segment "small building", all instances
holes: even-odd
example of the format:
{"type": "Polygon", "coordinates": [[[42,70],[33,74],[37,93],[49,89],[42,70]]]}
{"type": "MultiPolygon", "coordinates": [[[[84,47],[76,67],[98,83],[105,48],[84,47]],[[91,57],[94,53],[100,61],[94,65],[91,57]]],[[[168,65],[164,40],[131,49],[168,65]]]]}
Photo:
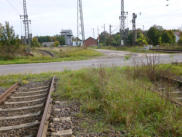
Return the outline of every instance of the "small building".
{"type": "Polygon", "coordinates": [[[65,45],[67,45],[72,46],[73,44],[72,39],[73,35],[72,30],[62,30],[61,32],[61,36],[64,36],[65,40],[65,45]]]}
{"type": "Polygon", "coordinates": [[[54,42],[44,42],[41,44],[45,47],[50,47],[54,46],[54,42]]]}
{"type": "Polygon", "coordinates": [[[84,41],[84,45],[88,47],[91,46],[97,46],[98,44],[98,43],[97,39],[95,39],[91,37],[90,37],[84,41]]]}

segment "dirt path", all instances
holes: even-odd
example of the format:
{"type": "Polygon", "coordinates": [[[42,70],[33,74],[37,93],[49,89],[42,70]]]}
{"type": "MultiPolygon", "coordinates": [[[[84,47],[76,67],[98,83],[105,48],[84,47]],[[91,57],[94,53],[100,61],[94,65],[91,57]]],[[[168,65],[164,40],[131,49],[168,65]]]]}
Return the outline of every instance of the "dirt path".
{"type": "MultiPolygon", "coordinates": [[[[96,50],[105,54],[105,56],[96,58],[95,59],[79,61],[70,61],[62,62],[46,63],[26,64],[22,64],[4,65],[0,65],[0,75],[17,74],[35,73],[52,72],[60,72],[66,70],[64,69],[71,70],[77,70],[82,68],[97,67],[104,66],[108,67],[117,66],[124,66],[133,65],[133,60],[135,60],[137,62],[141,62],[141,61],[145,62],[146,54],[141,53],[133,53],[121,51],[105,50],[96,50]]],[[[157,54],[158,57],[161,63],[169,63],[179,61],[177,62],[182,62],[182,54],[157,54]]],[[[147,54],[149,56],[153,56],[153,54],[147,54]]]]}

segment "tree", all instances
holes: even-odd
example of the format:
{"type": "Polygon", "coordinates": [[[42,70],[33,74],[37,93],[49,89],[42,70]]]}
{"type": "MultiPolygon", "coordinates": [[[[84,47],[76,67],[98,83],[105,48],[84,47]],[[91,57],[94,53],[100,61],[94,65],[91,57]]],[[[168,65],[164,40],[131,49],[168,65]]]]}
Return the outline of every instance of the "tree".
{"type": "Polygon", "coordinates": [[[109,41],[108,43],[109,39],[109,33],[105,32],[102,32],[99,37],[100,39],[100,43],[105,46],[109,46],[109,41]]]}
{"type": "Polygon", "coordinates": [[[156,45],[160,45],[162,41],[161,40],[162,38],[161,37],[163,29],[161,26],[159,26],[153,25],[155,26],[151,27],[147,33],[147,36],[150,44],[156,45]]]}
{"type": "Polygon", "coordinates": [[[54,47],[58,47],[60,44],[60,42],[59,41],[55,41],[54,43],[54,47]]]}
{"type": "Polygon", "coordinates": [[[60,46],[61,45],[65,45],[65,40],[64,36],[59,35],[55,35],[57,36],[53,36],[55,37],[55,41],[59,41],[60,46]]]}
{"type": "Polygon", "coordinates": [[[139,32],[137,35],[137,41],[136,39],[137,44],[143,46],[143,45],[147,45],[148,44],[147,40],[145,36],[142,32],[139,32]]]}
{"type": "Polygon", "coordinates": [[[182,35],[181,33],[180,38],[178,42],[178,44],[182,46],[182,35]]]}
{"type": "Polygon", "coordinates": [[[120,33],[115,33],[117,34],[112,35],[112,41],[111,45],[114,46],[120,46],[120,33]]]}
{"type": "Polygon", "coordinates": [[[176,42],[176,38],[173,31],[164,30],[162,33],[162,43],[174,44],[176,42]]]}
{"type": "Polygon", "coordinates": [[[0,25],[0,48],[1,56],[3,56],[3,55],[8,57],[12,57],[10,58],[14,57],[14,55],[23,51],[24,49],[22,45],[21,47],[21,42],[18,37],[17,34],[16,36],[13,28],[14,27],[10,26],[11,25],[7,22],[6,21],[4,26],[2,25],[0,25]]]}
{"type": "Polygon", "coordinates": [[[32,46],[33,47],[40,47],[40,44],[37,37],[34,37],[32,40],[32,44],[31,42],[32,46]]]}

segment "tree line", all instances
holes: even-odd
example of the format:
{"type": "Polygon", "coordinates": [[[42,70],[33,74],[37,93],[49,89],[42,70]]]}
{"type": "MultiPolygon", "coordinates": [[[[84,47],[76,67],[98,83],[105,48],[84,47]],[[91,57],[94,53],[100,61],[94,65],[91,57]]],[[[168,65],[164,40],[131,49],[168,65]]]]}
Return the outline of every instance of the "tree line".
{"type": "MultiPolygon", "coordinates": [[[[148,45],[148,44],[156,46],[157,45],[182,45],[182,32],[179,30],[166,30],[161,26],[153,25],[150,29],[146,31],[142,31],[141,29],[138,29],[136,33],[137,33],[137,36],[135,46],[138,45],[148,45]],[[180,38],[178,42],[176,44],[176,38],[175,34],[176,32],[178,33],[180,38]]],[[[121,41],[120,34],[121,33],[118,33],[111,35],[110,34],[106,32],[102,32],[99,37],[101,45],[110,46],[119,46],[121,41]]],[[[126,45],[131,46],[133,45],[133,35],[134,35],[133,31],[128,31],[127,35],[126,33],[126,37],[125,41],[126,45]]]]}

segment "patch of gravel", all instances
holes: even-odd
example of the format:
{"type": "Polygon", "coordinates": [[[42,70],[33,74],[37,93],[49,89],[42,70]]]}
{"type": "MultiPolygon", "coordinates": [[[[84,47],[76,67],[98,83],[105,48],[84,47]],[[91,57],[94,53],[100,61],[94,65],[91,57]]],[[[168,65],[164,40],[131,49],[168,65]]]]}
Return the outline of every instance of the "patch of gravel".
{"type": "Polygon", "coordinates": [[[0,87],[0,94],[1,94],[6,90],[4,88],[0,87]]]}
{"type": "MultiPolygon", "coordinates": [[[[82,114],[82,116],[80,116],[80,108],[81,104],[77,101],[70,102],[66,101],[59,104],[54,104],[53,106],[53,110],[56,109],[60,109],[60,111],[58,112],[54,111],[54,113],[52,110],[52,118],[50,119],[57,117],[55,118],[64,117],[71,117],[72,126],[73,136],[71,137],[125,137],[124,133],[116,131],[115,130],[111,128],[108,130],[101,133],[94,133],[94,131],[91,132],[90,129],[93,129],[93,127],[97,122],[97,120],[95,120],[92,118],[87,116],[87,114],[82,114]],[[82,125],[83,123],[87,123],[88,126],[87,127],[83,127],[82,125]]],[[[69,129],[70,127],[70,125],[69,124],[64,122],[60,124],[53,124],[52,121],[50,121],[51,125],[51,130],[61,129],[62,130],[69,129]]]]}

